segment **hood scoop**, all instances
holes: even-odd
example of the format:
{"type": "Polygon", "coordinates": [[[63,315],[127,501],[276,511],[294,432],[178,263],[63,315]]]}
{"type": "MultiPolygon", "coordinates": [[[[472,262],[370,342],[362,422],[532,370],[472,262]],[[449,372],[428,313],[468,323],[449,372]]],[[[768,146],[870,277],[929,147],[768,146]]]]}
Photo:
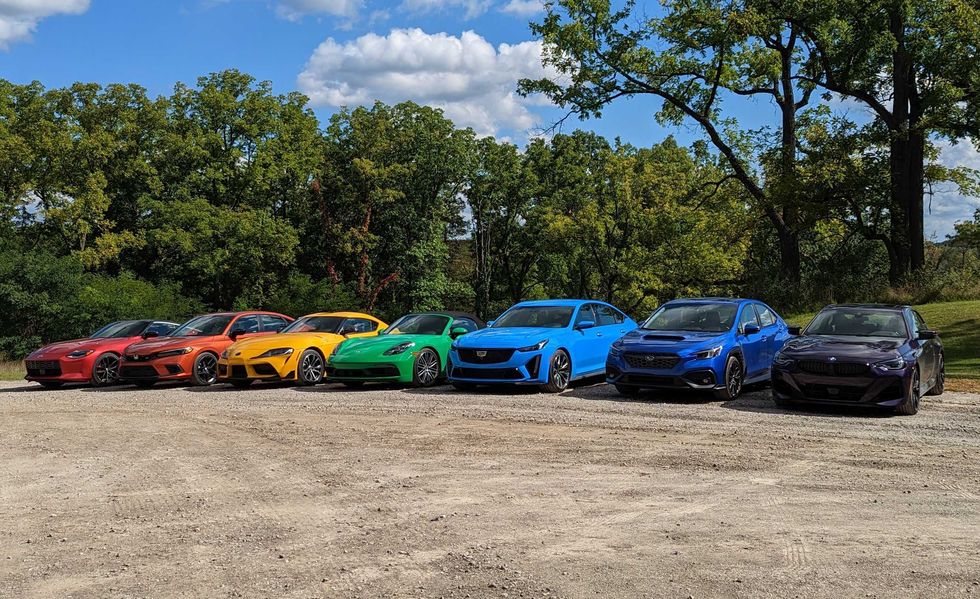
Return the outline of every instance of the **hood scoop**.
{"type": "Polygon", "coordinates": [[[648,341],[661,341],[678,342],[683,341],[686,339],[682,336],[675,335],[651,334],[647,334],[642,337],[643,340],[648,341]]]}

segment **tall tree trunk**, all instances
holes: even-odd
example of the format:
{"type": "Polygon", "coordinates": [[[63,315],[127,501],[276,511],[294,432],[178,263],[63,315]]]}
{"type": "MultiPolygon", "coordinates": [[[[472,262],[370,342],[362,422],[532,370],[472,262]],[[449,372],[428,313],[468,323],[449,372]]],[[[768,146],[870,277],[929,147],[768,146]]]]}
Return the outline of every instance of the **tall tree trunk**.
{"type": "Polygon", "coordinates": [[[796,119],[797,109],[793,73],[793,55],[797,34],[793,29],[786,45],[780,47],[781,63],[780,82],[781,92],[780,97],[781,121],[781,181],[778,187],[778,201],[782,206],[782,226],[777,228],[781,260],[781,276],[794,283],[799,283],[801,279],[801,259],[799,239],[799,213],[795,180],[797,156],[796,119]]]}

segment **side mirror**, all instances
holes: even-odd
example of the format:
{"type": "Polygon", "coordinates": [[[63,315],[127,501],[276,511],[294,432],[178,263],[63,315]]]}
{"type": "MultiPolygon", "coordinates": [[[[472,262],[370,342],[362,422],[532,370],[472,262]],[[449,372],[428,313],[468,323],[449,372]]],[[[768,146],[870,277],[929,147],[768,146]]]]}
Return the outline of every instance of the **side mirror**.
{"type": "Polygon", "coordinates": [[[460,336],[464,335],[469,332],[466,328],[462,327],[454,327],[450,332],[450,337],[454,339],[460,336]]]}
{"type": "Polygon", "coordinates": [[[146,331],[140,336],[144,339],[147,339],[159,337],[159,333],[155,331],[146,331]]]}
{"type": "Polygon", "coordinates": [[[577,330],[583,330],[592,328],[596,326],[595,322],[590,320],[586,320],[580,322],[576,324],[574,328],[577,330]]]}
{"type": "Polygon", "coordinates": [[[792,325],[787,328],[789,334],[794,336],[798,336],[801,334],[802,328],[803,327],[792,325]]]}
{"type": "Polygon", "coordinates": [[[938,337],[938,332],[934,330],[924,330],[926,329],[918,331],[918,340],[927,340],[934,339],[938,337]]]}
{"type": "Polygon", "coordinates": [[[492,326],[495,321],[493,320],[488,320],[490,321],[486,321],[486,323],[487,327],[488,327],[492,326]]]}
{"type": "Polygon", "coordinates": [[[229,336],[232,340],[236,340],[239,336],[244,334],[247,332],[243,329],[236,329],[231,332],[229,336]]]}
{"type": "Polygon", "coordinates": [[[338,331],[338,334],[345,337],[346,338],[350,334],[354,332],[353,329],[347,328],[343,328],[338,331]]]}
{"type": "Polygon", "coordinates": [[[746,324],[743,328],[743,335],[749,335],[759,333],[761,329],[757,324],[746,324]]]}

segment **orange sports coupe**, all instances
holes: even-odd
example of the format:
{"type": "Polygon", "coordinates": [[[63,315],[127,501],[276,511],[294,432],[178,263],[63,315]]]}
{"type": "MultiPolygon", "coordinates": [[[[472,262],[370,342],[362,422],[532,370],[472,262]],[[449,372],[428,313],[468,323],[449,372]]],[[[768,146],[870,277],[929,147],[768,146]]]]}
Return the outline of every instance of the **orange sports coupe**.
{"type": "Polygon", "coordinates": [[[218,356],[237,340],[252,337],[276,334],[291,322],[292,318],[278,313],[250,311],[233,313],[217,313],[195,317],[174,330],[169,336],[137,342],[124,349],[119,372],[119,380],[147,388],[159,381],[172,381],[187,380],[196,385],[205,386],[216,382],[218,356]]]}

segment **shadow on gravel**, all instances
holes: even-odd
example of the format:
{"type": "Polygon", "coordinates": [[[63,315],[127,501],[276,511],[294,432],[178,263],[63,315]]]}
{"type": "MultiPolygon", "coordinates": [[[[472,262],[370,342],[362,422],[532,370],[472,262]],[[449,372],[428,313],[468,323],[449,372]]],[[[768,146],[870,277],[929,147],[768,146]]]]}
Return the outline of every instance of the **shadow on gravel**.
{"type": "Polygon", "coordinates": [[[27,385],[19,387],[7,388],[0,389],[0,392],[5,393],[19,393],[28,392],[26,393],[44,391],[57,392],[62,390],[77,389],[77,386],[66,386],[55,389],[48,389],[38,384],[36,385],[27,385]]]}
{"type": "Polygon", "coordinates": [[[290,382],[278,382],[274,383],[256,383],[249,386],[240,388],[230,384],[219,383],[208,386],[187,386],[183,388],[183,391],[194,393],[219,393],[236,391],[243,392],[248,392],[252,390],[281,389],[285,389],[295,386],[290,382]]]}
{"type": "Polygon", "coordinates": [[[769,394],[750,396],[742,396],[734,400],[720,403],[720,407],[737,411],[776,414],[790,414],[803,415],[821,418],[871,418],[875,419],[888,418],[895,416],[891,411],[857,406],[830,406],[803,404],[795,404],[790,407],[776,406],[769,394]]]}
{"type": "Polygon", "coordinates": [[[89,393],[104,393],[127,392],[136,392],[149,391],[159,389],[168,390],[178,389],[187,383],[175,382],[177,383],[159,383],[148,388],[142,388],[135,385],[127,384],[121,384],[108,387],[84,387],[79,390],[89,393]]]}
{"type": "Polygon", "coordinates": [[[349,387],[341,383],[331,382],[327,382],[313,386],[294,386],[292,390],[308,393],[335,393],[339,392],[350,393],[359,393],[371,391],[386,390],[396,390],[401,389],[403,385],[387,383],[369,383],[359,386],[349,387]]]}

